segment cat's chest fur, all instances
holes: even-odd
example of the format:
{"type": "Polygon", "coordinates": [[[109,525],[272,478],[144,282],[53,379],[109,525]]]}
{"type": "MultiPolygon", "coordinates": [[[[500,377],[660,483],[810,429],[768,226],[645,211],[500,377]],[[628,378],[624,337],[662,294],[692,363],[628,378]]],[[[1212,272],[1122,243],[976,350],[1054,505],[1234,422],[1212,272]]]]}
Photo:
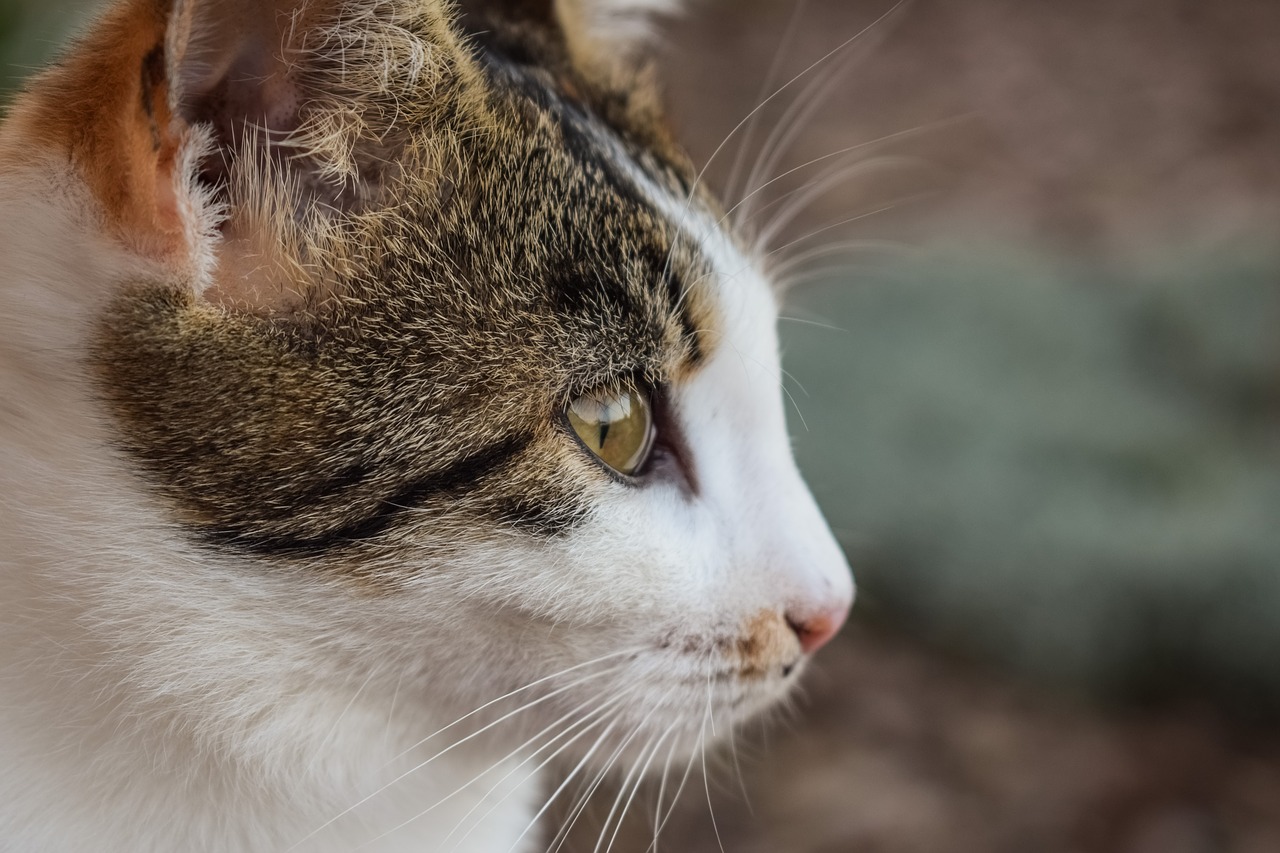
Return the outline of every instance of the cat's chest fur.
{"type": "Polygon", "coordinates": [[[201,0],[126,0],[20,98],[0,131],[0,787],[0,849],[22,851],[538,850],[558,837],[544,815],[569,812],[611,772],[627,791],[647,775],[679,781],[713,740],[784,699],[810,654],[838,629],[853,595],[847,567],[791,461],[780,399],[773,293],[665,132],[635,52],[637,3],[205,2],[201,0]]]}

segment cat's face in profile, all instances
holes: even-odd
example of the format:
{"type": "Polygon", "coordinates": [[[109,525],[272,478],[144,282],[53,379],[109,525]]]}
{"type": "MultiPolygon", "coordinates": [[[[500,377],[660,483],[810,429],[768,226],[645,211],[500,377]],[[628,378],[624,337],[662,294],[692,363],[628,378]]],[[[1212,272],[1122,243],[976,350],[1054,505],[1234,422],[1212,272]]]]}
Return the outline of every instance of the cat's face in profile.
{"type": "Polygon", "coordinates": [[[86,163],[86,182],[103,203],[102,228],[149,264],[150,273],[111,283],[89,313],[87,363],[96,397],[110,414],[110,439],[154,513],[137,548],[144,562],[173,562],[165,588],[188,581],[208,612],[253,624],[262,667],[277,654],[316,685],[361,685],[353,706],[394,695],[401,709],[420,703],[439,718],[459,716],[505,693],[550,678],[529,718],[551,722],[584,707],[608,723],[612,741],[688,752],[712,722],[726,728],[785,697],[808,656],[840,627],[853,595],[847,566],[791,461],[781,396],[773,292],[663,128],[647,77],[599,18],[611,4],[330,2],[193,3],[136,5],[107,23],[136,34],[72,56],[59,75],[36,86],[19,119],[50,138],[87,121],[105,161],[86,163]],[[131,65],[104,83],[98,113],[71,116],[55,95],[103,69],[131,65]],[[123,170],[135,183],[113,194],[123,170]]]}

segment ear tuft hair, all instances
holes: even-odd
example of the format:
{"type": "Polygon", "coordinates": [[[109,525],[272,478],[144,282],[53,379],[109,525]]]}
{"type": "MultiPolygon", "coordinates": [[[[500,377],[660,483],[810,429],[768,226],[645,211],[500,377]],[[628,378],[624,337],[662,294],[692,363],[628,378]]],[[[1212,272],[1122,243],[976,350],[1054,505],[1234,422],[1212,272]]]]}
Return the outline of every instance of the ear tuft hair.
{"type": "Polygon", "coordinates": [[[173,114],[204,134],[199,172],[186,178],[190,197],[218,202],[205,208],[224,211],[217,272],[203,296],[219,303],[270,311],[288,310],[324,296],[315,279],[339,259],[344,218],[378,206],[386,188],[393,183],[412,128],[431,126],[442,86],[465,86],[473,71],[467,49],[453,29],[448,4],[418,0],[175,0],[164,45],[173,114]]]}
{"type": "Polygon", "coordinates": [[[321,180],[343,184],[356,178],[360,170],[358,148],[365,143],[384,149],[397,121],[418,118],[401,114],[406,101],[431,102],[428,93],[457,68],[462,53],[440,4],[389,0],[175,0],[166,46],[174,111],[190,122],[210,124],[221,147],[239,150],[248,138],[283,151],[290,159],[309,161],[321,180]]]}

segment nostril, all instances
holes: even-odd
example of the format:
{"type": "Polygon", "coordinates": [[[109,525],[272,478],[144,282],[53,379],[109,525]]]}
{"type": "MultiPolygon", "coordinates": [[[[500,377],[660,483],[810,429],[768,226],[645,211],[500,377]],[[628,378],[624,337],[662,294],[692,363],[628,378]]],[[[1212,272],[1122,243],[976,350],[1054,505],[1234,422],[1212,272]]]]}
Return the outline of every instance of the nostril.
{"type": "Polygon", "coordinates": [[[803,651],[809,655],[826,644],[836,635],[843,624],[847,615],[847,608],[838,609],[817,614],[801,616],[789,613],[786,621],[799,640],[803,651]]]}

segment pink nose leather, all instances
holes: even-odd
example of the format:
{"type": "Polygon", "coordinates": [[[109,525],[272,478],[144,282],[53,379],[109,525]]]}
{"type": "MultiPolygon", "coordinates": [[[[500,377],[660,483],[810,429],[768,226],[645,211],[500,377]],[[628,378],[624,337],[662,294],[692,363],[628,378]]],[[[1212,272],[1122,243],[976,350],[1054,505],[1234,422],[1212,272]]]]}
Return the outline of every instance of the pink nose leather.
{"type": "Polygon", "coordinates": [[[838,632],[846,620],[849,610],[848,606],[810,615],[801,616],[789,614],[787,620],[800,642],[803,651],[807,654],[811,654],[829,642],[838,632]]]}

